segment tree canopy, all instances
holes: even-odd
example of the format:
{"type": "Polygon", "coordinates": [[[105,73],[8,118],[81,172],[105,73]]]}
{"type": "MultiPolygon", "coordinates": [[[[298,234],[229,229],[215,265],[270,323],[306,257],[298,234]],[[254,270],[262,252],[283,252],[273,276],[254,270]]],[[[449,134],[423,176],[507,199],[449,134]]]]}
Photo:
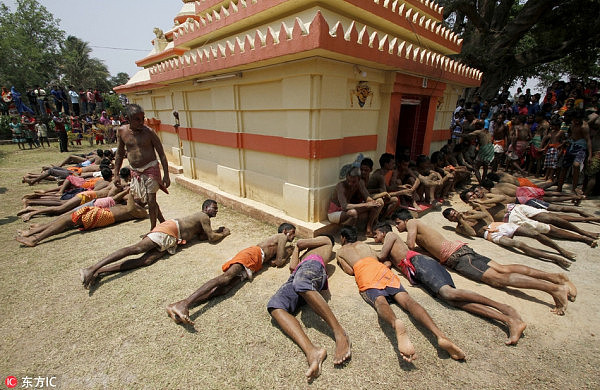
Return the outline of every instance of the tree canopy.
{"type": "Polygon", "coordinates": [[[69,85],[86,88],[98,88],[105,91],[128,80],[127,73],[120,73],[115,77],[111,77],[105,64],[99,59],[90,57],[92,51],[88,43],[72,35],[65,37],[65,32],[59,28],[60,19],[56,19],[47,9],[36,0],[17,0],[14,12],[5,3],[0,3],[0,52],[3,58],[0,62],[0,83],[6,87],[14,86],[22,92],[27,87],[38,85],[45,86],[52,84],[69,85]]]}
{"type": "Polygon", "coordinates": [[[445,23],[464,38],[462,52],[458,57],[467,64],[481,70],[484,74],[479,92],[484,97],[490,97],[503,86],[510,86],[515,80],[531,77],[555,77],[561,73],[579,77],[596,74],[600,57],[598,42],[600,35],[600,0],[439,0],[440,5],[444,6],[445,23]]]}
{"type": "Polygon", "coordinates": [[[64,38],[64,31],[59,29],[59,20],[55,19],[45,8],[34,0],[16,0],[16,9],[13,13],[4,3],[0,3],[0,50],[3,54],[0,64],[0,81],[9,86],[13,85],[21,90],[26,86],[38,84],[44,84],[58,76],[57,64],[59,60],[60,43],[64,38]]]}

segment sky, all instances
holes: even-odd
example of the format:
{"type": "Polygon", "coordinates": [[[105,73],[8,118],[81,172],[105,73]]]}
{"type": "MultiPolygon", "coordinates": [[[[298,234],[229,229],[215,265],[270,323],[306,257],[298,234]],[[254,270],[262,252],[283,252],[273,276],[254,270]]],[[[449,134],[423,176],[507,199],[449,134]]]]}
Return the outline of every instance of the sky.
{"type": "MultiPolygon", "coordinates": [[[[56,19],[60,19],[59,26],[67,35],[72,35],[88,43],[92,50],[91,57],[97,58],[103,61],[107,66],[111,76],[116,76],[120,72],[126,72],[131,78],[140,68],[136,66],[135,61],[142,59],[152,50],[151,40],[156,36],[152,33],[155,26],[167,32],[173,25],[173,20],[183,5],[182,0],[38,0],[56,19]],[[108,47],[120,49],[107,49],[108,47]]],[[[2,1],[14,10],[15,0],[2,1]]]]}

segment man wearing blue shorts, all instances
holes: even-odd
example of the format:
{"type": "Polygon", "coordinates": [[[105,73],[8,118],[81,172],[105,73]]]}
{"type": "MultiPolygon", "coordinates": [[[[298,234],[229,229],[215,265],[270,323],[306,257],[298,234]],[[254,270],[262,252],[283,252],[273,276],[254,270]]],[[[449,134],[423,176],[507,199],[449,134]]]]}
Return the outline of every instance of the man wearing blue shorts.
{"type": "Polygon", "coordinates": [[[334,241],[331,236],[321,236],[314,238],[298,240],[291,256],[289,266],[291,274],[287,282],[283,284],[270,300],[266,308],[282,329],[304,352],[309,365],[305,375],[310,382],[320,375],[322,363],[327,356],[327,351],[314,345],[307,336],[296,317],[293,315],[302,304],[307,303],[332,329],[336,342],[334,364],[341,364],[351,357],[351,343],[346,333],[339,323],[320,292],[327,289],[327,279],[326,264],[331,260],[334,241]],[[300,256],[301,250],[305,252],[300,256]]]}
{"type": "Polygon", "coordinates": [[[375,242],[383,244],[381,251],[377,257],[389,267],[393,264],[404,274],[412,285],[421,284],[432,294],[452,305],[469,312],[505,323],[509,330],[509,337],[505,344],[510,345],[517,344],[526,326],[515,309],[508,305],[497,302],[474,292],[456,288],[451,276],[443,266],[436,260],[428,256],[410,250],[397,234],[392,232],[391,225],[381,224],[375,228],[375,242]]]}
{"type": "Polygon", "coordinates": [[[397,318],[389,303],[393,301],[397,303],[436,337],[438,346],[448,352],[451,358],[457,360],[465,360],[465,353],[446,336],[437,326],[423,307],[413,300],[401,285],[400,280],[391,270],[379,262],[370,246],[362,242],[357,242],[357,236],[355,227],[343,227],[340,232],[342,247],[337,252],[338,263],[344,272],[355,277],[355,280],[362,298],[376,310],[378,317],[390,325],[395,330],[398,350],[405,361],[412,362],[416,357],[416,351],[408,336],[406,328],[403,322],[397,318]]]}

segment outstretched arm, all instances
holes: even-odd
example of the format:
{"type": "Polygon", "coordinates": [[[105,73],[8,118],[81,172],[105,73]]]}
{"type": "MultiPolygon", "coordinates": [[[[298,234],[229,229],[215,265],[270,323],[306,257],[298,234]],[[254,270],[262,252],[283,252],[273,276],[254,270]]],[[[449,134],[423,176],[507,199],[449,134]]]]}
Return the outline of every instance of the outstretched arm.
{"type": "Polygon", "coordinates": [[[342,268],[343,271],[349,275],[353,276],[354,275],[353,268],[344,260],[342,256],[341,257],[338,250],[338,253],[336,257],[338,265],[342,268]]]}
{"type": "Polygon", "coordinates": [[[412,220],[408,220],[406,224],[407,234],[407,238],[406,242],[409,249],[414,249],[416,246],[416,241],[418,230],[417,221],[412,220]]]}
{"type": "Polygon", "coordinates": [[[222,239],[230,234],[230,230],[224,227],[221,227],[215,231],[213,231],[211,226],[210,219],[207,217],[201,219],[201,223],[203,231],[205,232],[209,242],[213,243],[218,241],[222,239]]]}
{"type": "Polygon", "coordinates": [[[287,236],[284,234],[279,234],[277,244],[277,251],[276,258],[271,263],[279,268],[282,267],[291,255],[294,247],[292,246],[286,246],[287,242],[287,236]]]}

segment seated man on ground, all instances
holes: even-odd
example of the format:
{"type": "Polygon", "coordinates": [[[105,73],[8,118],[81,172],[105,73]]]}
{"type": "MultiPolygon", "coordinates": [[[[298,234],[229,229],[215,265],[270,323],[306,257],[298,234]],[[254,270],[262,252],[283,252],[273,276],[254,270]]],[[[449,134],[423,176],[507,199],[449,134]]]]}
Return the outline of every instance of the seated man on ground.
{"type": "Polygon", "coordinates": [[[397,303],[435,336],[440,347],[449,353],[452,358],[456,360],[466,359],[463,351],[451,341],[444,334],[436,325],[423,307],[411,298],[401,285],[400,280],[394,273],[383,264],[378,261],[370,246],[362,242],[357,242],[356,230],[352,227],[345,227],[340,231],[342,247],[337,252],[337,260],[339,265],[347,274],[354,276],[362,298],[375,309],[379,317],[386,322],[395,330],[399,352],[405,361],[410,362],[416,358],[416,353],[414,347],[409,338],[404,323],[398,319],[389,304],[392,300],[397,303]]]}
{"type": "Polygon", "coordinates": [[[209,220],[217,215],[218,209],[217,202],[209,198],[202,205],[202,211],[181,218],[168,220],[156,226],[151,232],[147,234],[136,244],[117,250],[94,265],[84,269],[80,269],[81,280],[84,288],[88,288],[96,282],[102,275],[134,269],[151,265],[163,256],[167,252],[174,255],[178,245],[197,237],[201,240],[207,239],[211,243],[217,242],[230,234],[229,228],[221,227],[213,231],[209,220]],[[109,265],[128,256],[137,255],[143,253],[139,258],[127,260],[119,264],[109,265]]]}
{"type": "Polygon", "coordinates": [[[384,202],[384,209],[383,216],[389,218],[399,205],[399,197],[411,197],[414,191],[411,184],[405,184],[397,185],[398,177],[398,172],[395,168],[395,162],[394,155],[389,153],[383,153],[379,159],[380,168],[375,171],[370,177],[367,183],[367,188],[373,199],[383,198],[384,202]]]}
{"type": "Polygon", "coordinates": [[[422,221],[413,219],[409,212],[400,211],[396,213],[394,220],[399,232],[407,231],[407,244],[409,249],[414,249],[417,245],[427,251],[442,264],[454,270],[468,279],[484,283],[497,288],[511,287],[540,290],[551,295],[556,307],[551,311],[558,315],[564,315],[569,300],[574,301],[576,297],[577,291],[574,285],[564,273],[548,273],[529,267],[515,264],[509,265],[502,265],[490,259],[475,252],[463,242],[446,240],[442,235],[422,221]]]}
{"type": "Polygon", "coordinates": [[[335,365],[341,364],[351,358],[351,344],[349,338],[321,294],[321,290],[328,290],[326,265],[332,260],[334,240],[332,236],[320,236],[318,237],[298,240],[291,255],[289,267],[291,274],[289,278],[270,299],[267,305],[268,311],[277,322],[285,334],[289,336],[303,351],[308,362],[309,368],[305,374],[309,382],[320,375],[322,363],[327,356],[327,351],[314,345],[302,328],[299,322],[294,315],[302,304],[307,303],[329,326],[334,334],[336,345],[334,361],[335,365]],[[300,256],[300,251],[306,251],[300,256]]]}
{"type": "Polygon", "coordinates": [[[427,156],[421,155],[418,156],[416,161],[417,165],[416,170],[417,176],[421,184],[417,191],[417,193],[421,199],[435,207],[439,207],[441,205],[437,198],[446,198],[453,187],[454,179],[454,174],[448,174],[443,177],[437,171],[433,170],[433,166],[427,156]]]}
{"type": "Polygon", "coordinates": [[[430,257],[408,249],[406,245],[397,234],[392,232],[390,225],[381,224],[376,227],[375,242],[383,244],[381,251],[378,255],[378,259],[388,266],[394,265],[404,274],[412,285],[421,284],[433,295],[458,308],[480,316],[502,322],[508,327],[510,337],[506,340],[505,345],[516,345],[520,338],[526,326],[515,309],[510,306],[493,300],[469,290],[457,289],[450,274],[435,260],[430,257]]]}
{"type": "Polygon", "coordinates": [[[561,255],[570,260],[575,259],[575,254],[564,249],[547,236],[537,231],[526,226],[520,226],[515,224],[500,222],[494,222],[493,218],[484,206],[480,205],[476,205],[479,211],[474,210],[465,212],[459,212],[452,208],[448,208],[443,211],[443,215],[447,220],[457,223],[456,232],[469,237],[481,237],[502,246],[517,248],[527,255],[536,258],[548,260],[562,267],[568,268],[571,264],[564,259],[556,255],[537,249],[531,247],[523,242],[512,238],[515,236],[523,236],[533,238],[537,240],[541,243],[558,251],[561,255]]]}
{"type": "Polygon", "coordinates": [[[373,237],[373,226],[383,207],[384,203],[382,199],[374,200],[370,195],[365,185],[360,178],[360,170],[356,167],[351,167],[345,176],[345,180],[338,183],[332,195],[328,211],[328,219],[331,223],[354,226],[357,222],[360,215],[367,215],[366,236],[373,237]]]}
{"type": "Polygon", "coordinates": [[[236,285],[247,279],[251,281],[254,273],[262,269],[264,263],[268,263],[281,268],[292,253],[293,247],[285,245],[293,241],[295,234],[295,227],[288,223],[282,223],[278,229],[278,233],[267,238],[255,246],[247,248],[241,251],[230,260],[223,264],[222,268],[223,274],[208,281],[186,299],[170,304],[166,308],[168,315],[177,323],[194,324],[189,317],[189,309],[214,297],[226,294],[236,285]]]}
{"type": "Polygon", "coordinates": [[[17,241],[27,246],[32,247],[36,246],[39,242],[46,238],[59,234],[72,227],[81,227],[82,230],[88,230],[99,227],[107,226],[117,222],[126,221],[134,219],[145,219],[148,215],[146,210],[135,203],[130,195],[128,198],[127,205],[117,205],[107,209],[99,207],[84,207],[72,213],[63,214],[52,222],[34,227],[28,230],[18,232],[17,241]]]}

